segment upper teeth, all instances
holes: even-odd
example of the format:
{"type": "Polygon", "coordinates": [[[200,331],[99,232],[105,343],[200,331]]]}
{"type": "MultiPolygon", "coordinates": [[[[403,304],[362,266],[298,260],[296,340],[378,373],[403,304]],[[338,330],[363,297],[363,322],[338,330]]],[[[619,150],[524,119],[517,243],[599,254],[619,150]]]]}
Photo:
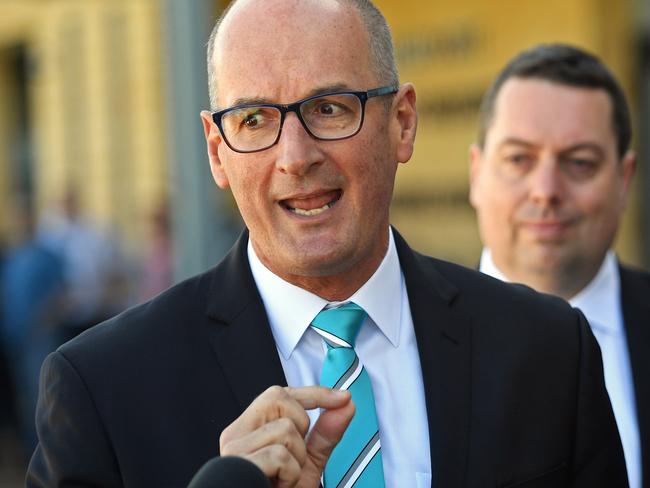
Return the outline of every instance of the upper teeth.
{"type": "Polygon", "coordinates": [[[332,204],[333,203],[328,203],[319,208],[310,209],[310,210],[303,209],[297,208],[293,208],[289,207],[289,209],[295,213],[305,216],[312,216],[317,215],[321,213],[330,208],[331,208],[332,204]]]}

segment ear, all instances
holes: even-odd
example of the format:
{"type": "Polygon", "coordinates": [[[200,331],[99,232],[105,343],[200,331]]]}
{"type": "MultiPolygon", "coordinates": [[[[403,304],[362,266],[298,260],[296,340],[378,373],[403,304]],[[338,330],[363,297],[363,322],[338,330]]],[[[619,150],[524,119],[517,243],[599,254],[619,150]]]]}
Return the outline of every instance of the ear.
{"type": "Polygon", "coordinates": [[[400,163],[406,163],[411,157],[413,152],[417,126],[416,94],[414,86],[410,82],[401,86],[395,97],[393,110],[395,111],[396,119],[399,131],[397,142],[397,161],[400,163]]]}
{"type": "Polygon", "coordinates": [[[224,189],[229,187],[229,182],[218,153],[219,147],[223,140],[219,131],[215,123],[213,122],[211,112],[203,110],[200,115],[203,124],[207,147],[207,151],[209,159],[211,171],[215,182],[220,188],[224,189]]]}
{"type": "Polygon", "coordinates": [[[627,201],[629,192],[634,175],[636,171],[636,155],[634,151],[630,150],[624,155],[620,163],[621,164],[622,188],[622,207],[625,208],[627,201]]]}
{"type": "Polygon", "coordinates": [[[481,169],[481,164],[483,157],[482,151],[478,144],[474,143],[469,147],[469,157],[470,161],[469,174],[469,199],[472,206],[476,209],[478,202],[478,176],[481,169]]]}

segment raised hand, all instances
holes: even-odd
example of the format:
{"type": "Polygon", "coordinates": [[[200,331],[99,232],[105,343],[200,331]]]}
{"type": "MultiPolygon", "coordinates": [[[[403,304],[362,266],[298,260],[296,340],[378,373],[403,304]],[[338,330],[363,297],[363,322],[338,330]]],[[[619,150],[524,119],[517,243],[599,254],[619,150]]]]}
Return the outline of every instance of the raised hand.
{"type": "Polygon", "coordinates": [[[333,390],[318,386],[296,388],[273,386],[258,396],[241,415],[223,431],[220,440],[220,451],[222,455],[241,456],[255,463],[273,482],[275,487],[282,488],[291,487],[314,488],[319,486],[321,474],[332,451],[341,438],[355,413],[350,392],[333,390]],[[308,437],[309,419],[306,410],[315,408],[324,409],[308,437]]]}

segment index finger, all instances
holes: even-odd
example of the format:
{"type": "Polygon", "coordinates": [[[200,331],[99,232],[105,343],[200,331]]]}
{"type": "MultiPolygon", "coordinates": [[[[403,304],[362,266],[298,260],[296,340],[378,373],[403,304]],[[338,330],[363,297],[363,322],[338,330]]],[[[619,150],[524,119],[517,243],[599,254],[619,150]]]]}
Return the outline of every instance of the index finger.
{"type": "Polygon", "coordinates": [[[325,408],[323,409],[340,408],[347,404],[351,400],[351,395],[349,391],[345,391],[337,390],[320,386],[308,386],[304,387],[284,387],[285,391],[305,409],[325,408]]]}

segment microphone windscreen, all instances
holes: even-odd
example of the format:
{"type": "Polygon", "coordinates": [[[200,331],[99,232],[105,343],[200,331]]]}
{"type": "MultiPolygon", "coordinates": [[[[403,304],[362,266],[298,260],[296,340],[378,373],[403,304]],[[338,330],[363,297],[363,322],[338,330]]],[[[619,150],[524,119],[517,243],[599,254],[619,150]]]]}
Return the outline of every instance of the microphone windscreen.
{"type": "Polygon", "coordinates": [[[271,483],[262,470],[258,468],[255,464],[243,458],[234,456],[224,456],[211,459],[202,466],[189,483],[188,488],[239,488],[244,487],[249,488],[271,488],[271,483]]]}

